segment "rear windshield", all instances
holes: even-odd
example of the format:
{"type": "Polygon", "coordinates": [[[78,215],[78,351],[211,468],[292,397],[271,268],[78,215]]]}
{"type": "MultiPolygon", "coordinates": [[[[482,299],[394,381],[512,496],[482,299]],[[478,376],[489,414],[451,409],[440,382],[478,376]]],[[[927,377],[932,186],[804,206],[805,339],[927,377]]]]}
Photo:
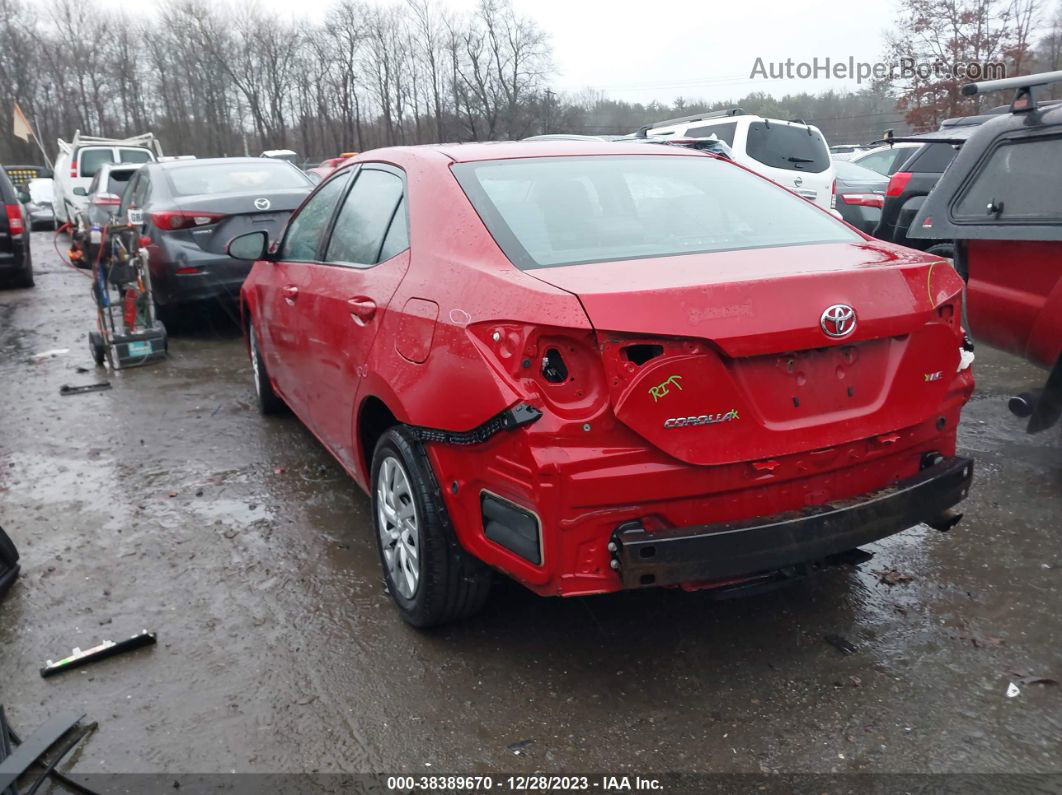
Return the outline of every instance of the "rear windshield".
{"type": "Polygon", "coordinates": [[[862,240],[853,231],[801,198],[726,161],[699,156],[632,156],[610,157],[556,157],[464,163],[452,166],[456,177],[488,229],[510,260],[523,269],[615,260],[625,260],[753,248],[862,240]]]}
{"type": "Polygon", "coordinates": [[[168,169],[166,173],[175,195],[195,195],[209,193],[228,193],[306,188],[312,184],[299,170],[285,162],[263,159],[259,162],[249,162],[198,164],[168,169]]]}
{"type": "Polygon", "coordinates": [[[120,162],[127,163],[143,163],[151,161],[154,159],[152,154],[149,150],[136,148],[121,148],[119,151],[120,162]]]}
{"type": "Polygon", "coordinates": [[[104,148],[82,149],[79,154],[80,158],[79,175],[83,178],[90,178],[95,176],[102,164],[113,162],[113,149],[109,148],[104,148]]]}
{"type": "Polygon", "coordinates": [[[136,170],[113,170],[108,175],[108,181],[107,192],[121,196],[136,170]]]}
{"type": "Polygon", "coordinates": [[[763,164],[775,168],[816,173],[824,171],[829,167],[831,162],[826,145],[820,134],[809,128],[800,126],[791,126],[778,122],[753,122],[749,124],[746,148],[748,155],[763,164]]]}

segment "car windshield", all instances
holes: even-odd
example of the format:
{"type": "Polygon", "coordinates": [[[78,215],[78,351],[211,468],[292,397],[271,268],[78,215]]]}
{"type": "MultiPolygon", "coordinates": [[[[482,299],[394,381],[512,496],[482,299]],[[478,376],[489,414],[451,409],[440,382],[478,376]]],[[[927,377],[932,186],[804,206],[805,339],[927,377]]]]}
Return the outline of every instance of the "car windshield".
{"type": "Polygon", "coordinates": [[[514,264],[523,269],[615,260],[625,260],[740,249],[861,240],[854,232],[805,200],[728,162],[703,156],[646,156],[555,157],[463,163],[452,166],[456,177],[496,241],[514,264]]]}
{"type": "Polygon", "coordinates": [[[187,165],[169,169],[166,172],[174,193],[178,195],[194,195],[212,193],[258,192],[304,188],[312,184],[304,175],[290,164],[263,159],[257,162],[242,162],[187,165]]]}

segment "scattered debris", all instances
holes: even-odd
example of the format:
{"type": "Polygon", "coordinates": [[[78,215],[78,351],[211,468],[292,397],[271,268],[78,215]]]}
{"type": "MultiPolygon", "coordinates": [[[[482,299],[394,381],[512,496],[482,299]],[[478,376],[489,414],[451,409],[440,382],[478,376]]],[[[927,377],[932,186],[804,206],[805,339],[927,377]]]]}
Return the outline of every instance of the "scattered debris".
{"type": "Polygon", "coordinates": [[[282,475],[286,472],[286,468],[284,467],[276,467],[274,470],[274,474],[277,475],[282,475]]]}
{"type": "Polygon", "coordinates": [[[507,749],[515,755],[521,755],[525,752],[527,748],[533,744],[533,740],[529,739],[508,744],[507,749]]]}
{"type": "Polygon", "coordinates": [[[1024,686],[1034,685],[1051,686],[1059,685],[1059,681],[1053,678],[1034,675],[1024,671],[1018,670],[1007,672],[1016,677],[1020,684],[1024,686]]]}
{"type": "Polygon", "coordinates": [[[849,640],[839,635],[833,634],[828,634],[824,636],[824,640],[836,648],[844,654],[852,654],[858,651],[858,648],[849,640]]]}
{"type": "Polygon", "coordinates": [[[52,349],[34,354],[29,358],[33,362],[38,362],[45,359],[54,358],[69,353],[69,349],[64,348],[62,349],[52,349]]]}
{"type": "Polygon", "coordinates": [[[1013,698],[1018,696],[1021,692],[1020,688],[1014,683],[1010,682],[1006,691],[1006,696],[1009,698],[1013,698]]]}
{"type": "Polygon", "coordinates": [[[64,396],[108,390],[112,388],[110,382],[102,382],[95,384],[77,386],[63,385],[60,388],[60,394],[64,396]]]}
{"type": "Polygon", "coordinates": [[[13,542],[0,526],[0,597],[12,586],[20,570],[19,559],[19,554],[13,542]]]}
{"type": "Polygon", "coordinates": [[[8,723],[2,706],[0,706],[0,792],[15,792],[14,784],[36,765],[43,767],[43,772],[27,789],[19,790],[28,794],[36,791],[49,776],[74,791],[91,795],[97,795],[94,791],[55,769],[59,762],[90,733],[96,729],[98,724],[94,722],[84,726],[77,726],[85,715],[74,713],[53,717],[23,743],[8,723]],[[58,747],[49,762],[43,757],[52,747],[58,747]],[[64,736],[68,738],[63,744],[57,745],[64,736]]]}
{"type": "Polygon", "coordinates": [[[909,583],[913,580],[912,576],[891,568],[873,572],[878,578],[880,583],[892,586],[909,583]]]}
{"type": "Polygon", "coordinates": [[[94,647],[83,651],[77,648],[73,649],[71,655],[55,662],[49,659],[44,667],[40,669],[40,674],[44,678],[90,663],[149,645],[153,645],[157,642],[156,634],[145,629],[140,633],[117,643],[106,640],[94,647]]]}

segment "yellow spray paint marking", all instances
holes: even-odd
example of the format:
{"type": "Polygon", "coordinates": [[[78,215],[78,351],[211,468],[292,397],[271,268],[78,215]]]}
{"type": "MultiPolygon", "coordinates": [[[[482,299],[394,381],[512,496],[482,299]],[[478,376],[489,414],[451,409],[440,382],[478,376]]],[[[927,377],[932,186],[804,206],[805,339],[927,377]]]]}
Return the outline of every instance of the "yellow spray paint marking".
{"type": "Polygon", "coordinates": [[[663,397],[669,394],[670,387],[673,386],[682,392],[681,382],[682,377],[678,375],[673,375],[659,385],[652,387],[648,390],[649,394],[653,397],[654,403],[663,397]]]}

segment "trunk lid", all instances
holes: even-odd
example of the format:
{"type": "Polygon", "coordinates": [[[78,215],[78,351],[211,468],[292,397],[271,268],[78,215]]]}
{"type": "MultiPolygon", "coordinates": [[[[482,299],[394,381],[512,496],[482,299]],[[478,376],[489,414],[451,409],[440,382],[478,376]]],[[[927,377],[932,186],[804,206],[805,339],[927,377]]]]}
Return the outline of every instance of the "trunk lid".
{"type": "Polygon", "coordinates": [[[262,230],[267,231],[271,241],[276,239],[292,212],[298,207],[309,192],[309,188],[303,189],[254,193],[229,193],[198,196],[182,196],[177,199],[179,211],[189,213],[216,213],[225,216],[214,223],[192,230],[193,239],[203,250],[218,254],[225,254],[225,247],[230,240],[243,233],[262,230]]]}
{"type": "Polygon", "coordinates": [[[597,333],[615,416],[660,449],[688,463],[706,465],[733,463],[820,449],[888,432],[924,421],[938,411],[958,366],[960,337],[958,297],[962,282],[949,266],[923,254],[870,243],[811,245],[530,270],[535,277],[577,295],[597,333]],[[856,313],[855,329],[841,338],[829,337],[820,324],[824,310],[834,305],[850,306],[856,313]]]}

